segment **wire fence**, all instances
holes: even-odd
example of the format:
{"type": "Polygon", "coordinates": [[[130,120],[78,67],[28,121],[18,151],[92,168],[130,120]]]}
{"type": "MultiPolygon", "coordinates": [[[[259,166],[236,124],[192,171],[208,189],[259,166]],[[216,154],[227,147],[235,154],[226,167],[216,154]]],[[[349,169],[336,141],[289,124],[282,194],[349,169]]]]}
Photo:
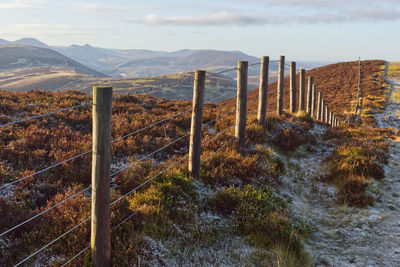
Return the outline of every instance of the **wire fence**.
{"type": "MultiPolygon", "coordinates": [[[[187,152],[185,155],[176,160],[176,161],[157,173],[153,175],[121,196],[112,201],[109,205],[112,207],[125,198],[142,188],[156,179],[169,170],[177,166],[189,158],[187,152]]],[[[92,186],[89,186],[71,195],[65,199],[40,212],[33,216],[19,223],[0,234],[0,238],[26,224],[51,211],[57,208],[68,201],[90,190],[92,186]]],[[[161,147],[111,173],[111,178],[114,178],[136,164],[145,160],[153,158],[156,154],[165,150],[169,147],[189,137],[190,133],[186,133],[161,147]]],[[[70,162],[93,152],[89,150],[54,164],[35,172],[0,186],[0,190],[8,186],[10,186],[37,175],[42,174],[62,165],[70,162]]],[[[152,123],[148,125],[121,136],[111,141],[112,145],[113,144],[170,120],[184,115],[193,109],[189,108],[152,123]]],[[[89,221],[91,216],[77,224],[17,263],[15,266],[20,266],[61,239],[89,221]]],[[[1,125],[0,128],[17,124],[53,115],[58,113],[93,105],[92,101],[40,115],[33,116],[1,125]]],[[[201,144],[202,147],[205,147],[230,131],[236,125],[233,124],[215,134],[209,139],[201,144]]],[[[201,166],[236,139],[232,136],[207,157],[200,162],[201,166]]],[[[204,127],[209,127],[210,125],[234,112],[233,110],[228,110],[206,123],[201,124],[204,127]]],[[[89,245],[61,265],[64,266],[75,260],[89,249],[89,245]]],[[[217,100],[235,93],[235,91],[232,91],[207,100],[204,104],[212,103],[217,100]]],[[[118,228],[137,213],[133,212],[114,227],[113,229],[118,228]]],[[[214,73],[217,75],[221,75],[231,71],[237,70],[237,66],[214,73]]],[[[188,79],[194,79],[186,77],[176,83],[167,86],[178,86],[184,83],[188,79]]],[[[121,95],[113,97],[113,100],[120,99],[133,94],[121,95]]],[[[248,65],[255,66],[261,65],[261,61],[248,65]]],[[[254,115],[256,113],[251,113],[249,117],[254,115]]]]}
{"type": "Polygon", "coordinates": [[[89,101],[89,102],[81,104],[66,108],[61,109],[47,113],[33,116],[19,120],[14,121],[4,124],[0,125],[0,129],[1,128],[22,123],[25,122],[37,119],[42,118],[53,115],[59,113],[75,109],[92,105],[92,101],[89,101]]]}
{"type": "MultiPolygon", "coordinates": [[[[33,216],[0,233],[0,238],[47,213],[59,207],[63,204],[81,194],[87,192],[88,194],[92,186],[89,186],[71,195],[65,199],[40,212],[33,216]]],[[[0,190],[4,188],[18,183],[29,178],[45,173],[55,168],[79,158],[92,153],[92,149],[84,152],[49,166],[30,174],[10,182],[4,184],[0,186],[0,190]]],[[[33,116],[23,119],[14,121],[1,125],[0,128],[50,116],[59,113],[84,107],[90,106],[94,103],[91,101],[81,104],[38,115],[33,116]]],[[[162,123],[185,114],[192,110],[191,109],[187,109],[150,124],[113,140],[112,139],[112,144],[122,140],[151,128],[162,123]]],[[[172,141],[160,148],[156,150],[111,174],[111,177],[114,177],[141,161],[143,161],[152,157],[156,154],[164,150],[168,147],[180,141],[189,136],[189,133],[188,133],[172,141]]],[[[78,224],[67,231],[31,254],[16,264],[15,266],[21,265],[59,240],[70,233],[78,227],[87,222],[90,218],[87,219],[78,224]]],[[[147,180],[121,197],[113,201],[110,206],[114,205],[123,198],[131,194],[152,181],[156,178],[185,160],[188,156],[187,155],[182,158],[147,180]]],[[[232,91],[207,100],[204,104],[212,103],[217,100],[231,95],[236,92],[232,91]]],[[[209,126],[217,120],[230,114],[233,111],[229,111],[220,115],[214,119],[202,125],[209,126]]],[[[64,264],[67,264],[88,249],[87,247],[64,264]]],[[[113,101],[131,95],[121,95],[113,97],[113,101]]],[[[236,70],[236,68],[232,68],[216,73],[221,74],[230,71],[236,70]]],[[[133,216],[133,214],[119,224],[118,226],[133,216]]],[[[217,137],[221,134],[220,132],[217,137]]]]}

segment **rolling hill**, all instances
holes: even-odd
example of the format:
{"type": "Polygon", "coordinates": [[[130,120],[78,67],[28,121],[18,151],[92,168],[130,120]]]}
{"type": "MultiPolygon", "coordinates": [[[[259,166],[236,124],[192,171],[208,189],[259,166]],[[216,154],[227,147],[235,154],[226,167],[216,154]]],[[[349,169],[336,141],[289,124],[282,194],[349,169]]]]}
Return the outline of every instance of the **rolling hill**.
{"type": "Polygon", "coordinates": [[[41,67],[61,67],[74,70],[78,73],[96,76],[100,77],[104,77],[105,75],[99,72],[89,68],[78,62],[50,49],[33,46],[23,45],[16,45],[13,44],[9,45],[0,45],[0,71],[6,71],[14,69],[41,67]]]}

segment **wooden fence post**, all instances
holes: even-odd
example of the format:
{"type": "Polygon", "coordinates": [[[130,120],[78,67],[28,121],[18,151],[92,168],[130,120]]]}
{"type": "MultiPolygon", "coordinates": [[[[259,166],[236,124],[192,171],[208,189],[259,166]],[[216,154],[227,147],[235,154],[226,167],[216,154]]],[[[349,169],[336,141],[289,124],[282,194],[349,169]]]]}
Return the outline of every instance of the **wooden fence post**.
{"type": "Polygon", "coordinates": [[[236,143],[236,147],[238,151],[242,153],[244,151],[245,141],[246,123],[247,101],[247,92],[248,70],[248,61],[238,61],[237,82],[237,94],[236,117],[235,133],[236,143]]]}
{"type": "Polygon", "coordinates": [[[111,246],[110,227],[111,223],[110,216],[110,162],[111,140],[111,127],[112,105],[112,87],[96,86],[93,89],[93,121],[92,160],[92,195],[91,218],[91,249],[92,261],[95,266],[111,266],[111,246]]]}
{"type": "Polygon", "coordinates": [[[285,60],[285,56],[280,56],[279,71],[278,81],[277,86],[277,113],[278,115],[282,115],[283,113],[283,96],[284,80],[284,76],[285,60]]]}
{"type": "Polygon", "coordinates": [[[322,99],[321,114],[321,122],[324,122],[325,116],[325,103],[324,99],[322,99]]]}
{"type": "Polygon", "coordinates": [[[193,93],[192,113],[191,128],[190,135],[189,158],[189,172],[193,178],[199,178],[200,174],[200,167],[201,145],[202,132],[203,120],[203,109],[204,89],[205,85],[206,71],[200,70],[196,70],[195,73],[193,93]]]}
{"type": "Polygon", "coordinates": [[[325,123],[329,123],[328,117],[329,119],[328,115],[329,117],[329,108],[327,104],[325,106],[325,116],[324,121],[325,123]]]}
{"type": "Polygon", "coordinates": [[[312,109],[312,95],[313,81],[313,77],[309,77],[308,81],[307,96],[307,101],[306,112],[310,114],[312,114],[311,107],[312,109]]]}
{"type": "Polygon", "coordinates": [[[268,86],[269,64],[269,57],[267,56],[263,56],[262,59],[261,63],[260,78],[259,90],[258,111],[258,122],[265,127],[266,127],[266,123],[267,103],[268,86]]]}
{"type": "Polygon", "coordinates": [[[316,102],[316,87],[314,83],[313,85],[311,99],[311,112],[310,114],[313,119],[315,116],[316,110],[315,106],[316,102]]]}
{"type": "Polygon", "coordinates": [[[318,99],[317,114],[317,120],[319,121],[321,120],[322,104],[322,93],[320,92],[318,92],[318,99]]]}
{"type": "Polygon", "coordinates": [[[332,128],[332,113],[330,110],[329,115],[329,124],[332,128]]]}
{"type": "Polygon", "coordinates": [[[296,62],[291,62],[290,67],[290,111],[292,114],[296,112],[297,108],[296,107],[296,92],[297,88],[296,81],[296,62]]]}
{"type": "Polygon", "coordinates": [[[304,111],[305,109],[305,85],[306,73],[305,69],[300,69],[299,88],[299,109],[300,111],[304,111]]]}

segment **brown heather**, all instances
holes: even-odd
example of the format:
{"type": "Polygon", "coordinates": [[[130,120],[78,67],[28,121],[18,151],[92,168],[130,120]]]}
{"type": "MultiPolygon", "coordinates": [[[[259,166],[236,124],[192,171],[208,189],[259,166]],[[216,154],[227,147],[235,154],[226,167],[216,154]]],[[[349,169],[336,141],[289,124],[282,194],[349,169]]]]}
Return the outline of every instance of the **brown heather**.
{"type": "MultiPolygon", "coordinates": [[[[285,151],[294,151],[299,145],[315,142],[307,133],[313,123],[305,114],[297,116],[285,114],[280,117],[271,116],[275,111],[276,84],[269,84],[267,132],[256,123],[254,113],[257,107],[258,89],[249,93],[248,108],[247,151],[243,157],[235,152],[233,142],[213,156],[213,152],[233,137],[233,128],[203,148],[202,160],[211,157],[201,168],[201,181],[215,188],[225,186],[230,188],[222,190],[220,195],[236,199],[235,206],[226,208],[236,216],[238,234],[248,237],[252,244],[262,248],[281,247],[290,249],[289,253],[301,262],[306,262],[299,239],[300,233],[306,231],[292,226],[286,217],[283,201],[264,188],[253,188],[254,184],[274,185],[283,169],[283,163],[273,157],[271,149],[263,146],[270,142],[285,151]],[[261,216],[249,208],[254,204],[269,211],[261,216]],[[246,222],[249,218],[259,225],[253,229],[246,222]],[[271,229],[275,232],[262,239],[271,229]],[[280,203],[272,209],[268,204],[280,203]],[[290,125],[288,129],[277,126],[290,125]],[[274,134],[275,138],[269,139],[270,134],[274,134]]],[[[191,181],[187,177],[186,160],[177,167],[170,170],[142,189],[117,203],[112,209],[112,224],[115,225],[136,210],[136,215],[112,233],[113,264],[121,266],[137,265],[142,257],[151,258],[143,238],[144,234],[161,239],[178,234],[173,225],[178,225],[185,231],[192,232],[199,244],[208,244],[216,238],[214,233],[199,233],[189,227],[195,213],[202,209],[209,210],[207,204],[199,203],[191,181]]],[[[77,109],[7,127],[0,128],[0,181],[4,184],[91,149],[91,111],[87,106],[77,109]]],[[[381,178],[387,148],[381,130],[351,126],[327,131],[326,140],[339,140],[337,148],[329,161],[333,169],[329,179],[339,186],[339,200],[361,206],[371,202],[365,194],[365,185],[370,178],[381,178]],[[352,150],[361,145],[362,151],[352,150]],[[351,154],[356,156],[353,163],[351,154]]],[[[91,156],[87,155],[64,164],[52,170],[20,182],[12,190],[16,195],[0,199],[0,233],[90,185],[91,156]]],[[[0,265],[12,265],[90,216],[90,203],[88,195],[81,194],[50,212],[6,235],[8,246],[0,248],[0,265]]],[[[118,138],[174,114],[192,108],[189,101],[169,101],[145,95],[136,95],[114,100],[113,105],[112,139],[118,138]]],[[[0,124],[76,105],[90,100],[91,96],[74,91],[56,92],[35,91],[24,93],[0,92],[0,124]]],[[[132,162],[189,132],[191,113],[186,113],[117,142],[112,145],[113,162],[127,161],[132,162]]],[[[309,71],[334,112],[342,119],[353,106],[356,88],[357,62],[336,64],[309,71]]],[[[134,165],[116,177],[111,198],[116,199],[187,153],[188,149],[187,137],[145,161],[134,165]]],[[[89,224],[87,223],[53,245],[46,255],[57,255],[53,263],[58,266],[89,244],[89,224]]],[[[235,120],[235,99],[205,106],[204,119],[205,124],[227,111],[233,111],[211,125],[214,133],[203,127],[203,142],[210,140],[216,133],[233,125],[235,120]]],[[[383,78],[378,74],[383,61],[364,61],[363,66],[365,93],[372,103],[379,101],[383,91],[383,78]]],[[[289,80],[285,79],[285,108],[289,108],[289,80]]],[[[72,266],[81,266],[89,261],[87,256],[76,259],[72,266]]],[[[215,199],[212,209],[225,211],[224,204],[215,199]]],[[[193,240],[183,240],[181,245],[192,244],[193,240]]],[[[43,255],[38,258],[46,259],[43,255]]]]}

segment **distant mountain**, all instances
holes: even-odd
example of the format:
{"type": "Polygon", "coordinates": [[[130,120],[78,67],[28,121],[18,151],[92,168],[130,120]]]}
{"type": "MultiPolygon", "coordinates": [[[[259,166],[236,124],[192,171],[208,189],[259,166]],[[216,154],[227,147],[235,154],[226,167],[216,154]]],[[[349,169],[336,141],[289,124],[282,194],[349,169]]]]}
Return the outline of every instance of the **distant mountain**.
{"type": "Polygon", "coordinates": [[[52,49],[53,48],[44,43],[34,38],[23,38],[9,43],[13,44],[17,44],[31,46],[43,48],[50,49],[52,49]]]}
{"type": "Polygon", "coordinates": [[[209,69],[216,71],[226,68],[229,68],[236,65],[238,60],[246,60],[250,62],[255,62],[259,60],[255,57],[250,56],[243,54],[243,55],[233,52],[209,50],[195,50],[197,51],[185,52],[171,52],[176,54],[180,54],[182,56],[173,56],[169,54],[153,57],[141,58],[128,61],[115,67],[110,73],[113,77],[118,74],[124,77],[128,77],[151,76],[171,74],[174,73],[191,71],[195,69],[209,69]]]}
{"type": "Polygon", "coordinates": [[[97,70],[102,72],[106,72],[116,64],[124,60],[125,57],[120,55],[118,51],[110,49],[99,48],[91,46],[87,44],[83,46],[77,45],[73,45],[66,47],[59,47],[59,46],[52,48],[55,50],[83,64],[89,67],[97,70]]]}
{"type": "MultiPolygon", "coordinates": [[[[62,67],[72,69],[78,73],[96,76],[100,77],[104,77],[105,75],[99,72],[89,68],[80,63],[65,56],[55,51],[50,49],[31,46],[15,44],[8,44],[6,45],[0,45],[0,71],[3,71],[13,69],[29,68],[49,66],[52,67],[62,67]]],[[[29,42],[29,39],[24,41],[29,42]]]]}
{"type": "Polygon", "coordinates": [[[54,49],[75,60],[87,66],[114,77],[131,78],[146,76],[166,75],[178,72],[184,72],[191,71],[197,68],[212,68],[219,69],[223,67],[236,65],[238,60],[248,60],[253,62],[259,59],[249,56],[239,51],[227,52],[229,51],[205,50],[193,50],[187,49],[171,52],[136,49],[123,50],[115,49],[107,49],[95,47],[88,45],[79,46],[78,44],[66,47],[54,47],[54,49]]]}
{"type": "MultiPolygon", "coordinates": [[[[246,60],[250,63],[260,62],[260,59],[246,54],[241,51],[196,50],[186,49],[171,52],[140,49],[110,49],[95,47],[88,44],[84,45],[58,46],[50,46],[34,38],[24,38],[14,41],[9,41],[0,39],[0,45],[9,44],[19,44],[28,46],[48,49],[56,51],[69,58],[70,61],[74,61],[73,65],[82,64],[78,69],[91,69],[90,73],[99,72],[117,78],[134,78],[146,76],[159,76],[171,74],[179,72],[187,72],[202,68],[215,72],[234,67],[239,60],[246,60]]],[[[319,62],[297,62],[297,68],[303,68],[310,69],[327,64],[319,62]]],[[[272,73],[277,72],[279,63],[275,60],[271,59],[269,68],[272,73]]],[[[257,76],[259,73],[259,65],[249,67],[249,76],[257,76]]],[[[223,74],[234,79],[236,75],[236,71],[223,74]]],[[[26,54],[24,55],[29,58],[26,54]]]]}

